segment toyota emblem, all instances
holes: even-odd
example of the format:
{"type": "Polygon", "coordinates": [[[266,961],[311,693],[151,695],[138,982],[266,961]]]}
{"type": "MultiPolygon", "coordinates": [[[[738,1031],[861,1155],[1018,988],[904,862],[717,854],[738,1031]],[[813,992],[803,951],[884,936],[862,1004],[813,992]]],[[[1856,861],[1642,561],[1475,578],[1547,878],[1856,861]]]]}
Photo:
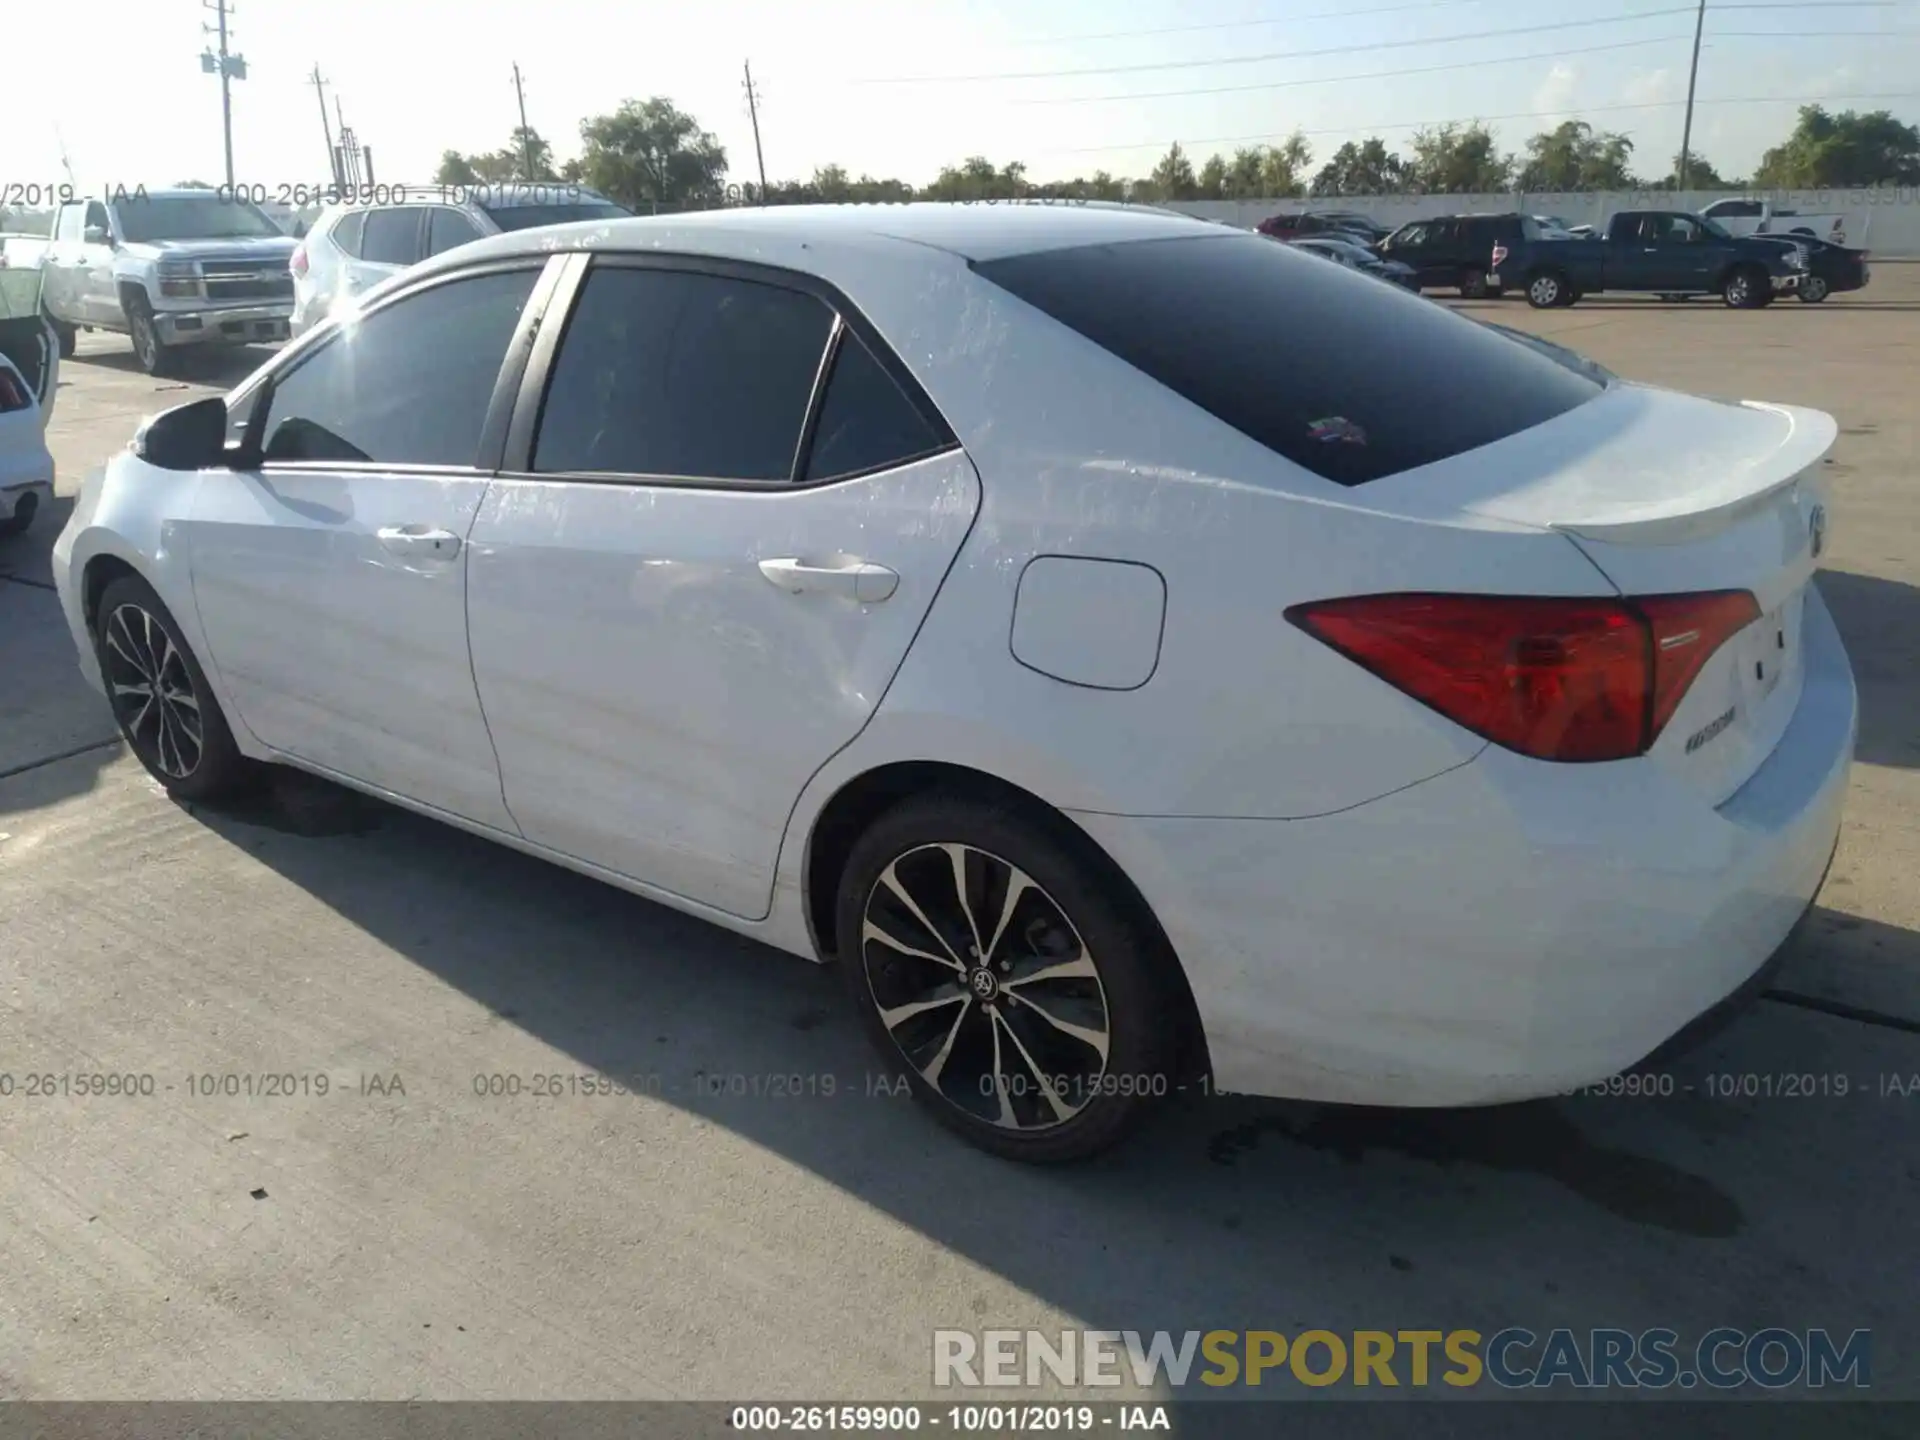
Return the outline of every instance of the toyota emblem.
{"type": "Polygon", "coordinates": [[[1826,513],[1823,505],[1816,504],[1812,507],[1809,518],[1810,546],[1812,557],[1817,558],[1823,553],[1826,533],[1826,513]]]}

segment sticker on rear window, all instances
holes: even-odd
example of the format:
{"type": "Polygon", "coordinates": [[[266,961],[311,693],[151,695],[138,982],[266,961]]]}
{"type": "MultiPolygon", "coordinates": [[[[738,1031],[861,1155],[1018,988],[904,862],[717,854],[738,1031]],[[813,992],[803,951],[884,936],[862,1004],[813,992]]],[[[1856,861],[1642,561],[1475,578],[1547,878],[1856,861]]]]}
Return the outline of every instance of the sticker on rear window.
{"type": "Polygon", "coordinates": [[[1343,417],[1330,417],[1311,422],[1308,428],[1310,437],[1324,444],[1342,443],[1365,446],[1368,438],[1363,428],[1343,417]]]}

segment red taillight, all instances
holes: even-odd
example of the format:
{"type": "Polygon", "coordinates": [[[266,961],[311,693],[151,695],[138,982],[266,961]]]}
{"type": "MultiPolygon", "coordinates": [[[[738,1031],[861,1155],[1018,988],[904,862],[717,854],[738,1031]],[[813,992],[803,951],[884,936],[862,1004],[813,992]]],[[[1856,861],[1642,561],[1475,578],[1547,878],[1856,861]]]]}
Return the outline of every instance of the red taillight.
{"type": "Polygon", "coordinates": [[[1508,247],[1501,243],[1496,242],[1493,248],[1491,258],[1493,267],[1497,270],[1505,261],[1509,253],[1508,247]]]}
{"type": "Polygon", "coordinates": [[[1554,761],[1579,762],[1624,759],[1649,749],[1705,663],[1722,643],[1759,616],[1758,604],[1748,592],[1731,591],[1615,600],[1415,594],[1367,596],[1295,606],[1285,612],[1288,620],[1404,692],[1479,735],[1521,754],[1554,761]]]}
{"type": "Polygon", "coordinates": [[[295,249],[290,259],[290,269],[295,277],[305,277],[308,271],[308,260],[303,243],[295,249]]]}
{"type": "Polygon", "coordinates": [[[0,413],[11,413],[26,410],[33,399],[24,381],[10,368],[0,368],[0,413]]]}

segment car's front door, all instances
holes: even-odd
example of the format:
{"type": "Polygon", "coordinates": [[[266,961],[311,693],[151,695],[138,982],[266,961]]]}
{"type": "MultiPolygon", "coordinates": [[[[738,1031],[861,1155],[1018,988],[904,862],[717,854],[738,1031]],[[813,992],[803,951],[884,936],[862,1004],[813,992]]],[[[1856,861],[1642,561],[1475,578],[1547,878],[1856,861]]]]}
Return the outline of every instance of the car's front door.
{"type": "Polygon", "coordinates": [[[117,238],[106,204],[96,201],[88,204],[85,212],[82,245],[81,290],[80,309],[89,324],[125,326],[126,321],[113,268],[115,242],[117,238]]]}
{"type": "Polygon", "coordinates": [[[512,832],[470,667],[466,629],[467,539],[486,490],[511,399],[494,402],[505,356],[524,354],[523,322],[542,271],[537,262],[446,278],[394,298],[297,358],[266,392],[241,399],[266,457],[258,472],[209,473],[198,491],[186,540],[197,607],[215,668],[240,719],[260,741],[280,752],[462,817],[512,832]]]}
{"type": "Polygon", "coordinates": [[[1711,289],[1719,267],[1721,249],[1692,217],[1677,214],[1651,214],[1641,218],[1636,240],[1624,248],[1620,263],[1629,283],[1620,288],[1683,293],[1711,289]]]}
{"type": "Polygon", "coordinates": [[[979,479],[937,414],[876,336],[834,297],[783,271],[601,260],[584,270],[577,302],[540,397],[541,356],[535,352],[503,473],[489,493],[471,536],[468,599],[474,672],[500,762],[507,801],[525,836],[566,854],[739,917],[765,916],[784,827],[808,778],[866,725],[902,660],[976,513],[979,479]],[[520,434],[537,407],[538,434],[520,434]]]}
{"type": "Polygon", "coordinates": [[[65,325],[84,321],[77,307],[82,272],[81,235],[86,205],[82,202],[67,202],[60,207],[55,217],[50,240],[42,259],[42,302],[49,312],[65,325]]]}

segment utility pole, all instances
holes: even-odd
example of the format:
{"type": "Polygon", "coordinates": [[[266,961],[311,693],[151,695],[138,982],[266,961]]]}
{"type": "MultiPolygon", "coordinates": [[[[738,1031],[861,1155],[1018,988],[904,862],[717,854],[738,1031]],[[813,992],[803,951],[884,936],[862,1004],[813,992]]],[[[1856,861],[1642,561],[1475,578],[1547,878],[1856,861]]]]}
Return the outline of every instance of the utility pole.
{"type": "Polygon", "coordinates": [[[744,64],[745,87],[751,118],[756,150],[756,159],[760,183],[760,200],[763,205],[767,203],[768,192],[757,114],[758,99],[748,61],[744,64]]]}
{"type": "Polygon", "coordinates": [[[335,151],[332,133],[325,103],[324,87],[325,82],[316,62],[311,77],[318,98],[329,165],[336,186],[343,186],[344,180],[340,172],[339,158],[335,151]]]}
{"type": "Polygon", "coordinates": [[[513,66],[513,78],[518,104],[523,162],[526,180],[531,181],[535,179],[531,146],[531,132],[528,126],[525,107],[524,91],[521,73],[516,61],[513,66]]]}
{"type": "Polygon", "coordinates": [[[1699,0],[1683,131],[1683,141],[1679,163],[1676,195],[1687,193],[1689,184],[1691,157],[1690,144],[1700,52],[1706,5],[1706,0],[1699,0]]]}
{"type": "Polygon", "coordinates": [[[211,28],[203,23],[203,33],[217,34],[218,49],[202,51],[201,62],[203,72],[219,74],[221,89],[226,186],[230,192],[234,181],[230,80],[248,78],[244,57],[229,52],[230,33],[228,23],[230,8],[226,0],[202,0],[202,8],[214,10],[217,24],[211,28]]]}

